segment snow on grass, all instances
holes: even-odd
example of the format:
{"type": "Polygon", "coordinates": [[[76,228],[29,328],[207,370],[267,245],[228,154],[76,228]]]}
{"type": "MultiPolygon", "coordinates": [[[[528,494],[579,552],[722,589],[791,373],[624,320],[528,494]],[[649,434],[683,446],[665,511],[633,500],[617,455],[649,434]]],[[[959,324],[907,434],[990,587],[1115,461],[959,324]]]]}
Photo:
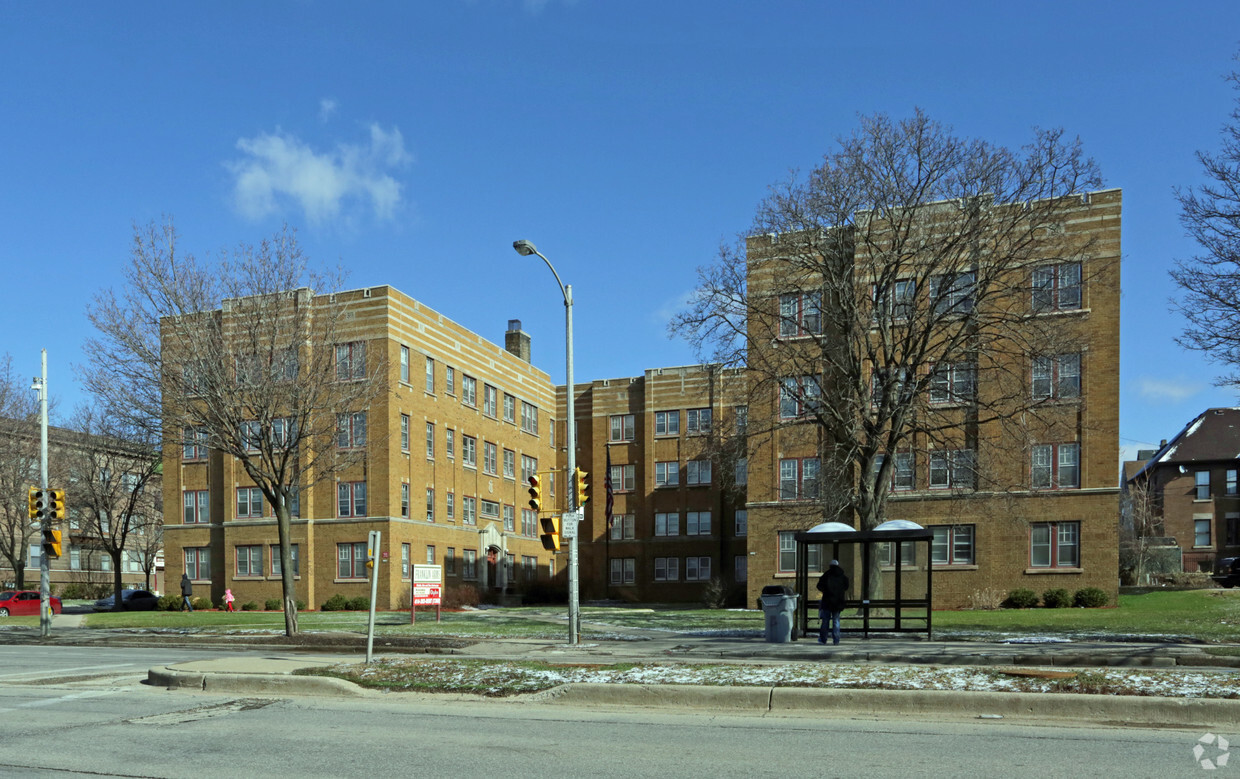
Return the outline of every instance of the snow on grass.
{"type": "Polygon", "coordinates": [[[1240,677],[1233,674],[1115,669],[1078,670],[1071,678],[1041,678],[1024,669],[1020,674],[1005,674],[1002,669],[965,667],[926,667],[796,663],[756,666],[728,664],[590,664],[554,665],[538,662],[433,659],[429,660],[385,656],[368,665],[359,663],[308,669],[306,673],[344,678],[366,686],[398,690],[461,692],[498,696],[541,691],[566,683],[652,684],[924,690],[1039,692],[1060,692],[1195,698],[1240,698],[1240,677]]]}

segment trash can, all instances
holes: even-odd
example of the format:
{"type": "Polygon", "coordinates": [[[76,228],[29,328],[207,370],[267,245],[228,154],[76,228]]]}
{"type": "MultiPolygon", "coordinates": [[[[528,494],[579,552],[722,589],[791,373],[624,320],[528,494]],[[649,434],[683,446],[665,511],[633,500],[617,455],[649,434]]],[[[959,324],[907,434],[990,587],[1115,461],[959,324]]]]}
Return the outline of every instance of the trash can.
{"type": "Polygon", "coordinates": [[[767,643],[786,643],[793,639],[792,632],[797,604],[799,597],[790,587],[779,585],[771,585],[763,588],[759,600],[765,615],[765,624],[764,637],[767,643]]]}

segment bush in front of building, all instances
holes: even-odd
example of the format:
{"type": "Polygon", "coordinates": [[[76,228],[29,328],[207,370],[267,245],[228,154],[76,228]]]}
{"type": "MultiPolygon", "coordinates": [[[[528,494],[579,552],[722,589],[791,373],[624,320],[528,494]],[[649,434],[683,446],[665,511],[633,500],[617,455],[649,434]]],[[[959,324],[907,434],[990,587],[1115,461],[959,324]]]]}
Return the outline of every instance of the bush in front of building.
{"type": "Polygon", "coordinates": [[[254,601],[249,601],[242,604],[241,609],[243,611],[257,611],[259,607],[258,603],[254,601]]]}
{"type": "Polygon", "coordinates": [[[1042,596],[1042,603],[1047,608],[1066,608],[1072,605],[1073,599],[1067,590],[1062,588],[1053,588],[1045,591],[1042,596]]]}
{"type": "Polygon", "coordinates": [[[361,596],[351,599],[347,603],[347,610],[356,611],[368,611],[370,607],[370,599],[366,596],[361,596]]]}
{"type": "Polygon", "coordinates": [[[1029,589],[1023,588],[1020,588],[1010,591],[1007,601],[1009,607],[1019,609],[1034,608],[1038,603],[1038,597],[1036,593],[1029,589]]]}
{"type": "Polygon", "coordinates": [[[159,610],[168,611],[175,611],[180,608],[182,600],[180,596],[167,595],[159,597],[157,606],[159,610]]]}
{"type": "Polygon", "coordinates": [[[977,590],[970,594],[967,599],[967,608],[971,610],[996,610],[1002,607],[1005,597],[1003,591],[996,588],[991,587],[977,590]]]}
{"type": "Polygon", "coordinates": [[[1097,608],[1109,605],[1109,597],[1105,591],[1095,587],[1088,587],[1076,591],[1073,601],[1075,606],[1085,608],[1097,608]]]}
{"type": "Polygon", "coordinates": [[[264,610],[269,611],[281,611],[283,607],[283,603],[282,599],[276,598],[271,598],[264,601],[264,610]]]}
{"type": "Polygon", "coordinates": [[[217,607],[208,599],[200,597],[194,597],[191,602],[192,606],[195,610],[211,610],[217,607]]]}
{"type": "Polygon", "coordinates": [[[342,594],[336,593],[327,599],[320,607],[322,611],[340,611],[347,610],[349,601],[342,594]]]}

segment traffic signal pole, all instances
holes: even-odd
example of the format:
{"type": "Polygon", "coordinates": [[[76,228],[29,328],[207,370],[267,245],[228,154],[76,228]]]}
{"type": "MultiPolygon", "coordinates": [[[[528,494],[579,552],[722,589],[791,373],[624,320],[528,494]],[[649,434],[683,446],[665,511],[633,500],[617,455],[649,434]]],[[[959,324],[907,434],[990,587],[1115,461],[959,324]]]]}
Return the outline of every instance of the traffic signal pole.
{"type": "MultiPolygon", "coordinates": [[[[36,378],[32,387],[38,394],[40,409],[41,443],[40,455],[41,465],[40,484],[45,496],[49,489],[48,464],[48,408],[47,385],[47,359],[46,348],[41,351],[41,376],[36,378]]],[[[51,623],[50,592],[50,559],[40,544],[40,636],[45,637],[50,636],[51,623]]],[[[39,536],[41,541],[52,528],[47,512],[43,512],[40,522],[39,536]]]]}

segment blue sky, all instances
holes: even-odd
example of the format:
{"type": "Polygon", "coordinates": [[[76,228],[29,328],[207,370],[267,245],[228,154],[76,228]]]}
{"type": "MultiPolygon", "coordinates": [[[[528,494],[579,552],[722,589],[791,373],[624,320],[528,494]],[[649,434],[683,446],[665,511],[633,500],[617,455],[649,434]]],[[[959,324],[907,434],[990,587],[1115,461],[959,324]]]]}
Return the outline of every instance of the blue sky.
{"type": "Polygon", "coordinates": [[[83,398],[72,371],[90,327],[84,312],[96,290],[113,283],[126,260],[133,225],[173,215],[187,247],[203,253],[258,240],[289,222],[315,262],[347,268],[351,287],[389,283],[497,343],[513,317],[533,336],[534,362],[563,381],[563,305],[549,272],[510,249],[517,238],[532,240],[574,288],[577,380],[638,375],[646,368],[696,362],[687,344],[667,336],[666,323],[695,284],[695,269],[747,226],[768,185],[815,164],[865,113],[908,115],[916,105],[962,134],[1019,146],[1036,126],[1064,126],[1099,161],[1108,185],[1125,189],[1120,445],[1128,452],[1170,437],[1206,406],[1236,404],[1235,396],[1211,386],[1216,368],[1174,344],[1182,322],[1169,309],[1169,266],[1196,250],[1180,228],[1173,188],[1200,180],[1194,151],[1214,148],[1235,96],[1222,79],[1240,45],[1240,2],[840,3],[822,1],[468,0],[348,3],[290,2],[3,4],[0,13],[0,254],[8,294],[0,312],[0,352],[12,355],[17,375],[38,373],[40,348],[48,348],[51,389],[66,413],[83,398]]]}

